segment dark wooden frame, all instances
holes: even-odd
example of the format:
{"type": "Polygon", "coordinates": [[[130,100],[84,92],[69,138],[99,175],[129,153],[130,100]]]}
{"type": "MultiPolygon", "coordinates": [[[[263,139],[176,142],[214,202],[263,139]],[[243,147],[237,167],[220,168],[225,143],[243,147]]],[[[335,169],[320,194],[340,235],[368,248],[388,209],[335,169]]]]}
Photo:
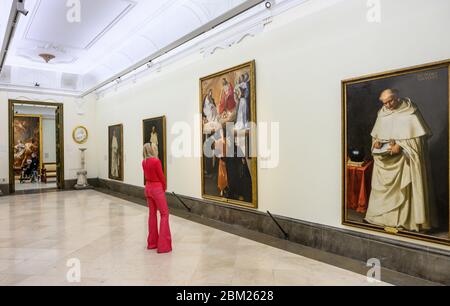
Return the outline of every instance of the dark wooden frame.
{"type": "Polygon", "coordinates": [[[164,164],[164,168],[163,170],[166,177],[166,182],[167,180],[167,150],[166,143],[167,145],[166,132],[166,116],[162,116],[158,117],[145,119],[142,120],[142,126],[143,144],[144,144],[148,142],[148,138],[147,140],[144,133],[144,127],[147,122],[149,122],[157,120],[162,120],[163,132],[163,147],[164,153],[163,151],[164,164]]]}
{"type": "Polygon", "coordinates": [[[124,162],[123,148],[124,144],[123,139],[124,139],[123,130],[123,124],[117,124],[108,127],[108,175],[109,179],[119,181],[124,181],[124,166],[123,162],[124,162]],[[119,177],[113,177],[111,174],[111,145],[110,141],[111,137],[111,132],[112,128],[120,128],[120,133],[121,133],[119,141],[120,141],[120,169],[119,169],[121,176],[119,177]]]}

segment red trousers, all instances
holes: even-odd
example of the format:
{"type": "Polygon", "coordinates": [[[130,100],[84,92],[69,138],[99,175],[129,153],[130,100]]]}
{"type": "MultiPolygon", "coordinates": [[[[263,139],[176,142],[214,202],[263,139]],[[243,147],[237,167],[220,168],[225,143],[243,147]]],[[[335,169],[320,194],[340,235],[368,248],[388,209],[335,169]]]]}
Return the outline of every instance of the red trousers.
{"type": "Polygon", "coordinates": [[[169,212],[164,190],[163,189],[161,183],[151,183],[146,185],[146,195],[149,208],[149,220],[148,222],[149,226],[148,249],[157,249],[159,253],[167,253],[172,251],[171,235],[169,223],[169,212]],[[158,234],[157,221],[157,209],[160,213],[160,228],[158,234]]]}

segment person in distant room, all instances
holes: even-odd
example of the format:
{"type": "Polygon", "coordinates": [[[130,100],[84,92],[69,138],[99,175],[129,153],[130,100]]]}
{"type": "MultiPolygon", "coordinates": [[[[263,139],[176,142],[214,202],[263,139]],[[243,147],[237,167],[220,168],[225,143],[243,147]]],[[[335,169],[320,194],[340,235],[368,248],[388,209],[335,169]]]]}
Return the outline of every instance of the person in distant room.
{"type": "Polygon", "coordinates": [[[434,224],[432,201],[432,193],[430,181],[428,155],[428,140],[432,136],[432,132],[423,118],[417,106],[408,98],[400,98],[397,91],[392,89],[385,89],[380,96],[380,100],[383,105],[379,112],[372,134],[374,166],[372,181],[372,189],[365,221],[372,224],[418,232],[431,229],[434,224]]]}
{"type": "Polygon", "coordinates": [[[21,178],[20,179],[21,184],[24,181],[29,179],[31,183],[33,183],[37,182],[38,178],[39,161],[36,153],[32,153],[29,158],[26,159],[23,167],[22,168],[23,173],[21,178]]]}
{"type": "Polygon", "coordinates": [[[145,194],[149,208],[149,222],[148,220],[149,233],[147,241],[147,248],[150,250],[156,248],[158,253],[167,253],[172,251],[172,243],[169,222],[169,211],[165,194],[166,188],[166,179],[163,172],[161,161],[156,157],[152,146],[148,143],[145,143],[143,150],[144,159],[142,165],[146,181],[145,194]],[[158,231],[157,210],[160,212],[160,223],[159,234],[158,231]]]}
{"type": "Polygon", "coordinates": [[[31,158],[31,175],[32,177],[31,182],[34,183],[38,181],[39,177],[39,161],[38,157],[36,153],[32,153],[31,158]]]}
{"type": "Polygon", "coordinates": [[[119,145],[115,130],[113,130],[113,133],[111,143],[111,173],[113,177],[119,177],[120,160],[119,159],[119,145]]]}
{"type": "Polygon", "coordinates": [[[159,158],[159,152],[158,145],[159,147],[158,134],[155,126],[152,127],[152,128],[150,140],[150,143],[155,153],[155,157],[158,158],[159,158]]]}

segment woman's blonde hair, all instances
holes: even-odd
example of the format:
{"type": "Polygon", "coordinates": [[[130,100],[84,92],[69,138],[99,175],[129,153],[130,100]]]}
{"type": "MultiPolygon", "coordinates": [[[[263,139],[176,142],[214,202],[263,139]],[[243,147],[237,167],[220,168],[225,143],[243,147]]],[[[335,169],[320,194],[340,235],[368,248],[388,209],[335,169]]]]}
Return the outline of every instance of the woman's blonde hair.
{"type": "Polygon", "coordinates": [[[143,155],[144,159],[155,157],[155,152],[151,144],[147,143],[145,143],[143,149],[143,155]]]}

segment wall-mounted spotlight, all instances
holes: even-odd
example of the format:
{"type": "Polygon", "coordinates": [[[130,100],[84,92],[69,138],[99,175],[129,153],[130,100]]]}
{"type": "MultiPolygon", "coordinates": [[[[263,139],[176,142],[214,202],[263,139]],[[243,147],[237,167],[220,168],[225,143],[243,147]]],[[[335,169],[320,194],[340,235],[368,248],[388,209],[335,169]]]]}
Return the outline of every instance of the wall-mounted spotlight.
{"type": "Polygon", "coordinates": [[[37,81],[34,86],[36,87],[40,87],[40,85],[37,81]]]}
{"type": "Polygon", "coordinates": [[[25,9],[25,5],[24,0],[18,0],[17,5],[17,11],[23,15],[26,16],[28,15],[29,11],[25,9]]]}

